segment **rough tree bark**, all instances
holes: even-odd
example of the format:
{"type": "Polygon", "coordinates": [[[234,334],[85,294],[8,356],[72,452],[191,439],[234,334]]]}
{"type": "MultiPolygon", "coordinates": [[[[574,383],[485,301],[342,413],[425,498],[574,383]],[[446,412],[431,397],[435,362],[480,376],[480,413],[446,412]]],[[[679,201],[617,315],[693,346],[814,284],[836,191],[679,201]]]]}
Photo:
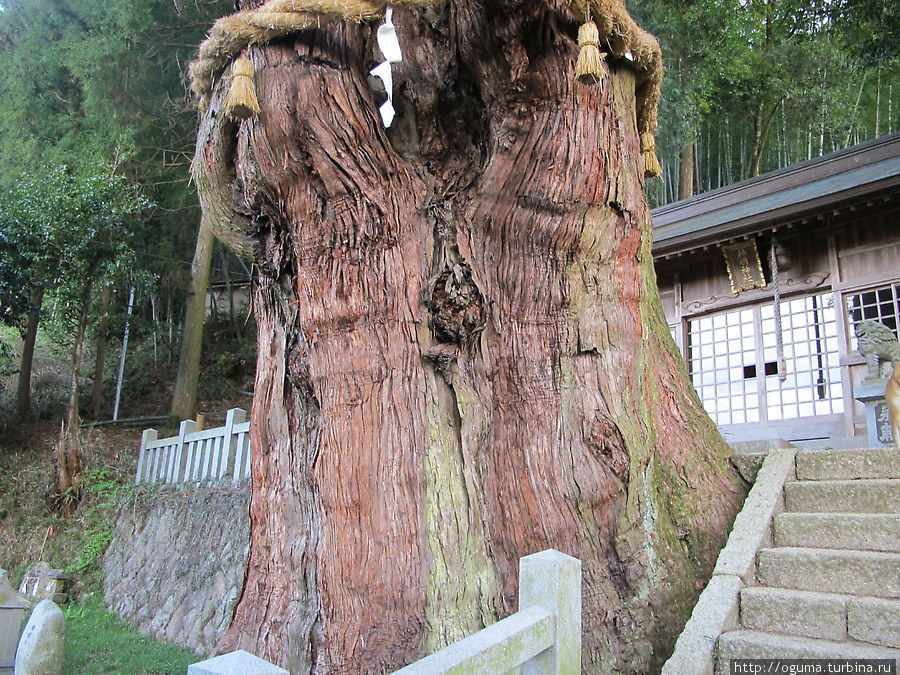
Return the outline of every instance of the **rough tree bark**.
{"type": "Polygon", "coordinates": [[[262,116],[236,125],[221,111],[226,81],[217,84],[199,130],[195,173],[202,204],[220,239],[257,263],[258,363],[252,417],[251,549],[245,584],[221,650],[244,648],[301,673],[389,672],[515,611],[518,559],[551,546],[583,560],[585,672],[651,672],[665,658],[713,564],[744,490],[726,460],[727,448],[692,389],[662,313],[651,257],[651,229],[635,115],[635,77],[627,60],[608,58],[604,88],[573,83],[578,17],[560,0],[532,2],[458,0],[424,9],[393,9],[405,60],[394,69],[397,120],[385,131],[366,72],[377,63],[373,26],[341,23],[251,49],[262,116]]]}

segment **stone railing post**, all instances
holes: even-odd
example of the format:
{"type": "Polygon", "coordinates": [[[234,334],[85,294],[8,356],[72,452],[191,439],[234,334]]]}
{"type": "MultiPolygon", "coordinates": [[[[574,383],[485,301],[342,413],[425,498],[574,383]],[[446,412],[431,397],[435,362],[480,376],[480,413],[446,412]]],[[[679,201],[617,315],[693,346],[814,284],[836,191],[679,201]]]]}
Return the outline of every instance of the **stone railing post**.
{"type": "Polygon", "coordinates": [[[519,574],[519,611],[532,606],[538,606],[554,614],[556,618],[555,642],[553,646],[522,665],[521,675],[577,675],[581,673],[581,561],[556,550],[550,549],[521,558],[519,574]]]}
{"type": "Polygon", "coordinates": [[[139,484],[143,480],[149,480],[149,471],[152,467],[152,463],[148,461],[148,456],[147,445],[151,442],[158,440],[158,431],[154,429],[145,429],[142,435],[136,474],[135,484],[139,484]]]}

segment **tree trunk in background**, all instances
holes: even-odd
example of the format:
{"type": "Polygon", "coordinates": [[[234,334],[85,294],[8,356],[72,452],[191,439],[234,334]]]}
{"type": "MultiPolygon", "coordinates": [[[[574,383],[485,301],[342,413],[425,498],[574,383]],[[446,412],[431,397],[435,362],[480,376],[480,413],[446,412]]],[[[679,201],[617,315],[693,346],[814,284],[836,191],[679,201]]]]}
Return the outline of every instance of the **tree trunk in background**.
{"type": "Polygon", "coordinates": [[[25,330],[22,337],[22,350],[20,362],[20,367],[17,384],[16,407],[19,418],[23,420],[31,417],[31,379],[34,353],[44,292],[42,288],[28,299],[31,309],[27,315],[25,330]]]}
{"type": "Polygon", "coordinates": [[[216,223],[218,237],[259,265],[255,303],[259,350],[252,418],[251,546],[246,581],[221,651],[244,648],[297,673],[378,673],[393,670],[516,611],[518,558],[551,546],[583,560],[584,672],[652,672],[665,659],[711,569],[744,492],[727,460],[728,448],[700,405],[665,322],[652,263],[650,214],[643,193],[643,168],[635,118],[635,79],[626,62],[610,64],[603,88],[573,84],[577,19],[563,3],[516,5],[459,0],[425,9],[393,8],[405,60],[394,70],[397,117],[391,130],[383,129],[366,73],[373,64],[375,27],[343,23],[251,50],[262,116],[238,125],[224,121],[221,82],[200,125],[195,171],[205,214],[216,223]]]}
{"type": "Polygon", "coordinates": [[[748,178],[757,177],[760,173],[761,158],[771,131],[772,125],[778,110],[786,98],[781,96],[769,109],[765,109],[765,104],[761,102],[758,107],[757,111],[753,118],[754,130],[754,134],[752,155],[750,159],[748,178]]]}
{"type": "Polygon", "coordinates": [[[79,322],[77,326],[72,355],[73,367],[70,396],[66,417],[61,427],[57,456],[57,492],[51,498],[56,510],[64,516],[72,515],[82,496],[80,478],[83,471],[83,463],[79,430],[80,421],[78,395],[78,381],[83,353],[84,338],[90,306],[93,281],[89,280],[85,289],[80,310],[79,322]]]}
{"type": "Polygon", "coordinates": [[[686,199],[694,195],[694,173],[695,169],[694,154],[694,142],[692,141],[685,145],[680,156],[679,171],[679,183],[678,200],[686,199]]]}
{"type": "Polygon", "coordinates": [[[180,355],[170,414],[178,419],[194,419],[197,413],[197,395],[206,305],[206,297],[215,238],[207,218],[201,219],[191,272],[191,279],[188,291],[180,355]]]}
{"type": "Polygon", "coordinates": [[[231,283],[227,256],[225,250],[220,247],[220,260],[222,267],[222,273],[225,281],[228,298],[228,303],[229,317],[237,340],[242,340],[242,334],[238,320],[236,315],[235,306],[234,289],[231,283]]]}
{"type": "Polygon", "coordinates": [[[107,347],[108,318],[107,314],[111,303],[112,291],[111,286],[105,286],[101,293],[101,319],[98,331],[95,363],[93,379],[92,400],[92,418],[97,421],[101,416],[103,380],[107,347]]]}

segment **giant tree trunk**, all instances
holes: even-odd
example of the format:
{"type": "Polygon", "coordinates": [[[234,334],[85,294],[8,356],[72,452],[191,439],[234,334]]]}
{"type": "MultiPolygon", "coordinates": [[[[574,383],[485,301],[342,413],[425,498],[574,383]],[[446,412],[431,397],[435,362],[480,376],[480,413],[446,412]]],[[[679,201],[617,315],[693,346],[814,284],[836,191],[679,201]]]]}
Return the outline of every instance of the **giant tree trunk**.
{"type": "Polygon", "coordinates": [[[661,310],[651,256],[651,229],[635,115],[635,79],[627,61],[610,59],[603,88],[573,84],[577,21],[564,3],[518,4],[456,0],[450,5],[393,11],[406,59],[394,69],[397,117],[391,130],[384,130],[365,74],[374,64],[374,27],[339,24],[251,50],[262,115],[235,126],[221,110],[225,82],[217,86],[201,124],[195,170],[205,212],[229,246],[254,258],[260,271],[255,299],[259,351],[252,419],[251,547],[245,586],[221,650],[244,648],[301,673],[381,673],[401,666],[515,611],[518,559],[551,546],[583,560],[585,672],[651,672],[665,657],[707,576],[740,500],[742,487],[726,461],[727,447],[692,390],[661,310]]]}

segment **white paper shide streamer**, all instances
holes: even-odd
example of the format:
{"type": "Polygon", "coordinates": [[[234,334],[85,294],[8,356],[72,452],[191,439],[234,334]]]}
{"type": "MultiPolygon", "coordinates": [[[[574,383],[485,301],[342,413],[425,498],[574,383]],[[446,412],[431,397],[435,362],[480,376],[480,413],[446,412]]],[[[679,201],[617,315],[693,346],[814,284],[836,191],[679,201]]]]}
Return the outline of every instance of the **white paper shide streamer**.
{"type": "Polygon", "coordinates": [[[369,72],[373,75],[382,79],[388,98],[379,110],[385,127],[391,126],[395,113],[392,101],[393,93],[391,63],[398,63],[402,61],[402,56],[395,28],[392,22],[392,8],[389,4],[386,8],[385,21],[378,29],[376,34],[377,42],[385,60],[369,72]]]}

